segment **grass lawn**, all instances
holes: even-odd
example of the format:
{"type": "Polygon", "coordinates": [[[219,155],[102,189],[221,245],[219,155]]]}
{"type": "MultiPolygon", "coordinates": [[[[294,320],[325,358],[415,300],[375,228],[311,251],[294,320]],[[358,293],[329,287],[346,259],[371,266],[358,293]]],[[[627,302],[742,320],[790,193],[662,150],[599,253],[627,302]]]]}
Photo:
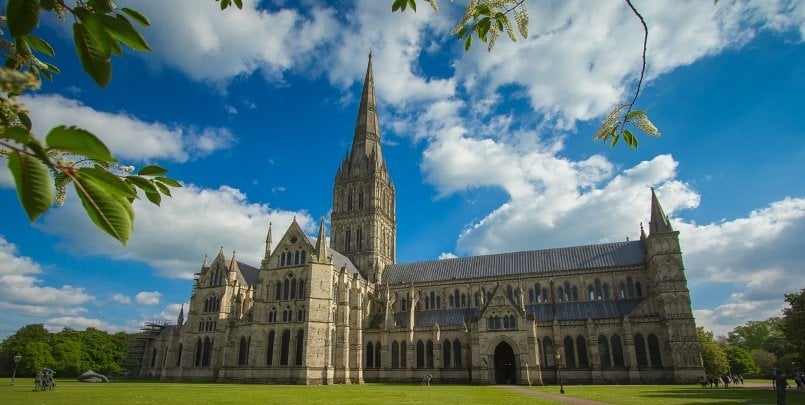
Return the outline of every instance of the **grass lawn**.
{"type": "Polygon", "coordinates": [[[276,403],[299,404],[429,404],[433,403],[462,405],[469,404],[559,404],[553,401],[538,399],[490,386],[437,385],[426,387],[415,385],[368,384],[360,385],[308,386],[248,384],[186,383],[116,381],[108,383],[81,383],[74,380],[56,380],[57,387],[55,391],[33,392],[33,380],[29,378],[17,379],[15,387],[10,385],[10,378],[0,379],[0,404],[107,404],[152,404],[161,403],[167,405],[190,404],[259,404],[276,403]]]}
{"type": "MultiPolygon", "coordinates": [[[[725,388],[710,388],[704,389],[697,385],[599,385],[565,386],[566,395],[594,400],[612,404],[666,404],[673,405],[692,404],[776,404],[776,395],[768,381],[758,381],[758,383],[768,383],[768,386],[751,388],[743,386],[725,388]]],[[[805,405],[805,392],[789,391],[786,396],[786,405],[805,405]]],[[[531,387],[536,391],[554,393],[558,392],[558,387],[554,386],[531,387]]]]}
{"type": "MultiPolygon", "coordinates": [[[[74,380],[57,380],[57,391],[34,392],[32,378],[18,378],[12,387],[9,378],[0,379],[0,404],[82,404],[145,404],[162,403],[167,405],[190,404],[244,404],[284,403],[297,404],[427,404],[434,403],[452,405],[483,404],[558,404],[552,401],[513,392],[494,386],[437,385],[432,386],[376,384],[320,386],[265,385],[261,384],[176,383],[144,381],[115,381],[108,383],[81,383],[74,380]]],[[[587,385],[583,386],[566,386],[566,397],[585,398],[613,404],[775,404],[774,392],[768,388],[731,387],[727,389],[702,389],[697,386],[653,385],[587,385]]],[[[787,405],[805,405],[805,392],[788,392],[787,405]]],[[[536,392],[558,393],[558,386],[530,387],[536,392]]]]}

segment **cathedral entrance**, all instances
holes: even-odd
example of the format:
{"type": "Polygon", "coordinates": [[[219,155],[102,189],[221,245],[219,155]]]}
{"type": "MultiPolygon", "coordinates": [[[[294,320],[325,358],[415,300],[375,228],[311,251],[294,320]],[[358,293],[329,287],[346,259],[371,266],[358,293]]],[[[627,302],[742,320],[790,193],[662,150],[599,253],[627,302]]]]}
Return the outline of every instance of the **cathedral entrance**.
{"type": "Polygon", "coordinates": [[[498,384],[517,384],[517,380],[515,362],[515,356],[512,348],[507,342],[502,342],[495,347],[494,358],[495,382],[498,384]]]}

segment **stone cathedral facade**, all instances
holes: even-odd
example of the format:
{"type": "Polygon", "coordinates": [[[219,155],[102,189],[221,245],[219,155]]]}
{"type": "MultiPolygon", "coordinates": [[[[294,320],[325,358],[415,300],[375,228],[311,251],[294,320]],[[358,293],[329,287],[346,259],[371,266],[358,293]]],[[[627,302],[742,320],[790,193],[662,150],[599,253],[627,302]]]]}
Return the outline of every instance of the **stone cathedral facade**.
{"type": "Polygon", "coordinates": [[[183,308],[176,325],[165,326],[147,338],[139,372],[141,377],[168,380],[201,380],[307,384],[342,384],[372,382],[415,382],[430,374],[434,383],[511,384],[590,383],[692,382],[704,373],[678,237],[652,190],[648,234],[641,228],[640,240],[400,264],[395,262],[396,192],[382,154],[370,55],[351,150],[343,159],[335,175],[329,245],[323,219],[316,237],[307,236],[295,221],[276,239],[269,224],[264,259],[256,268],[220,253],[210,262],[206,259],[197,275],[186,319],[183,308]]]}

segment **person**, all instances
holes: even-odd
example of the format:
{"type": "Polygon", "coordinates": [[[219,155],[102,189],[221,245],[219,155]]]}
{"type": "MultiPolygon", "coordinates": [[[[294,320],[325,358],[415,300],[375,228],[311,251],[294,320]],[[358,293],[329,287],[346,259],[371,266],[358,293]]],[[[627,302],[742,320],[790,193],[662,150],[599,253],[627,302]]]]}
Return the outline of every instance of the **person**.
{"type": "Polygon", "coordinates": [[[728,388],[730,380],[730,377],[726,375],[722,375],[722,377],[721,378],[724,384],[724,387],[725,389],[728,388]]]}
{"type": "Polygon", "coordinates": [[[700,385],[701,383],[702,388],[707,388],[707,387],[709,384],[706,377],[704,376],[700,376],[699,381],[700,385]]]}
{"type": "Polygon", "coordinates": [[[777,405],[785,405],[786,388],[790,387],[785,377],[785,374],[780,370],[775,377],[775,382],[777,397],[777,405]]]}

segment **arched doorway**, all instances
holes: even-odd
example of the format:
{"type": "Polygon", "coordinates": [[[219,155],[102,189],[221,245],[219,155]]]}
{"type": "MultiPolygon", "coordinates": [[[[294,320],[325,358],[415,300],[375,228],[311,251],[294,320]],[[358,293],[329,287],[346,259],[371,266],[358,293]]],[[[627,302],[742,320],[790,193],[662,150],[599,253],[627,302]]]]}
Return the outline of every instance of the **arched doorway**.
{"type": "Polygon", "coordinates": [[[495,382],[498,384],[517,384],[517,377],[514,352],[511,346],[507,342],[502,342],[495,347],[494,358],[495,382]]]}

